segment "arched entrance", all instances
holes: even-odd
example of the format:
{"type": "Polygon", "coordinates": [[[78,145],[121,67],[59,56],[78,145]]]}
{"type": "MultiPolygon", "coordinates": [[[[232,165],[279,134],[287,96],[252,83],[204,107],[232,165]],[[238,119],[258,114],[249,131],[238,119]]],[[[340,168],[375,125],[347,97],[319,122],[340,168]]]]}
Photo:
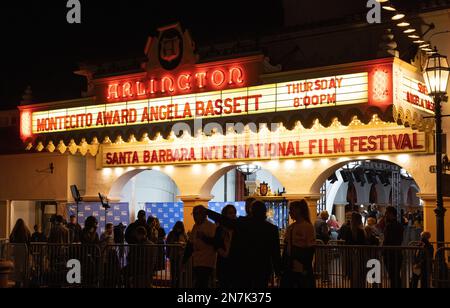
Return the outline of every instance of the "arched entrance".
{"type": "Polygon", "coordinates": [[[148,216],[152,216],[158,218],[163,228],[168,233],[176,222],[183,220],[183,205],[178,198],[180,191],[174,180],[166,174],[158,170],[152,169],[137,169],[126,172],[117,179],[112,186],[108,197],[119,202],[128,204],[131,221],[134,221],[139,210],[145,210],[148,216]]]}
{"type": "Polygon", "coordinates": [[[281,229],[287,228],[288,218],[287,201],[283,196],[286,192],[285,186],[268,170],[262,167],[258,164],[252,164],[250,165],[244,165],[230,166],[217,171],[206,183],[202,190],[210,189],[209,194],[214,197],[209,203],[210,209],[219,212],[228,204],[233,204],[237,209],[238,216],[245,216],[245,199],[252,197],[265,201],[268,209],[268,220],[276,225],[281,229]]]}
{"type": "Polygon", "coordinates": [[[322,209],[334,214],[340,223],[345,223],[345,212],[356,211],[361,213],[363,217],[373,216],[379,220],[383,217],[385,208],[390,205],[394,206],[403,214],[402,221],[405,225],[405,243],[416,240],[422,230],[423,214],[422,202],[419,196],[420,190],[418,185],[412,176],[407,171],[397,164],[382,160],[356,160],[340,164],[325,171],[328,177],[323,184],[321,192],[321,198],[318,203],[318,209],[322,209]]]}

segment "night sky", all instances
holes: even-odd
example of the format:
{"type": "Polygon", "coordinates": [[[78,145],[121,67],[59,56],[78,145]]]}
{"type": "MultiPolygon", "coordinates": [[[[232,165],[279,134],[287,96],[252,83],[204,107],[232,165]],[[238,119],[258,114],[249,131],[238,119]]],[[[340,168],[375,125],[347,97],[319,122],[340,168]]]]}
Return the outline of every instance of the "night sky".
{"type": "MultiPolygon", "coordinates": [[[[1,66],[0,73],[0,109],[14,108],[18,104],[27,85],[32,86],[34,102],[45,102],[79,97],[84,85],[83,78],[73,74],[80,62],[107,62],[113,60],[142,56],[146,41],[148,36],[154,34],[157,28],[177,21],[190,30],[194,40],[200,45],[221,41],[233,41],[243,36],[261,35],[269,31],[278,29],[283,26],[283,0],[186,0],[182,1],[174,0],[81,0],[82,8],[82,25],[66,23],[67,0],[15,0],[13,1],[0,1],[1,66]]],[[[300,1],[308,8],[299,13],[299,19],[310,17],[324,15],[325,1],[329,4],[326,12],[346,6],[352,11],[357,4],[359,10],[366,10],[364,0],[348,0],[341,2],[334,0],[319,0],[306,2],[300,1]],[[334,6],[339,2],[339,7],[334,6]]],[[[395,0],[400,4],[414,5],[415,0],[395,0]]]]}
{"type": "Polygon", "coordinates": [[[179,1],[129,0],[125,1],[97,0],[81,0],[82,8],[82,25],[68,24],[66,20],[66,0],[45,0],[22,1],[0,1],[1,23],[0,29],[2,45],[0,88],[0,109],[14,108],[18,103],[27,85],[31,85],[33,92],[33,102],[41,102],[80,97],[84,79],[73,74],[81,61],[100,62],[143,55],[146,40],[158,27],[179,21],[190,30],[194,40],[200,43],[237,38],[241,35],[281,26],[282,22],[282,1],[229,0],[225,1],[179,1]]]}

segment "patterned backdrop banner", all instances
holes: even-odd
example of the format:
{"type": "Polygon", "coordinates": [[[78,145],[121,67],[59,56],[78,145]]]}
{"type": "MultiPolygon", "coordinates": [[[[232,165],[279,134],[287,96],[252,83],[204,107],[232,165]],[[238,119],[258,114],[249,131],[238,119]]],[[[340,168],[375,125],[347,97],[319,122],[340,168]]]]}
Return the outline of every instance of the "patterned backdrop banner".
{"type": "MultiPolygon", "coordinates": [[[[128,226],[130,222],[129,205],[128,203],[114,203],[110,204],[111,208],[107,211],[107,215],[105,218],[105,211],[101,203],[79,203],[78,221],[83,229],[85,221],[88,217],[93,216],[97,219],[99,223],[98,227],[97,232],[99,236],[103,233],[105,229],[106,223],[111,223],[115,226],[119,225],[121,222],[124,226],[128,226]]],[[[76,215],[77,211],[76,204],[68,204],[68,211],[69,217],[72,215],[76,215]]]]}
{"type": "MultiPolygon", "coordinates": [[[[177,202],[173,203],[145,203],[145,210],[147,214],[147,218],[149,216],[157,217],[160,221],[161,225],[168,234],[170,232],[177,221],[183,221],[184,215],[183,206],[183,202],[177,202]]],[[[245,216],[245,202],[209,202],[209,209],[220,213],[225,206],[229,204],[234,205],[237,209],[237,216],[245,216]]]]}
{"type": "Polygon", "coordinates": [[[165,230],[167,234],[170,232],[177,221],[183,221],[183,202],[173,202],[171,203],[145,203],[145,210],[147,214],[147,217],[152,216],[158,218],[160,222],[161,226],[165,230]]]}

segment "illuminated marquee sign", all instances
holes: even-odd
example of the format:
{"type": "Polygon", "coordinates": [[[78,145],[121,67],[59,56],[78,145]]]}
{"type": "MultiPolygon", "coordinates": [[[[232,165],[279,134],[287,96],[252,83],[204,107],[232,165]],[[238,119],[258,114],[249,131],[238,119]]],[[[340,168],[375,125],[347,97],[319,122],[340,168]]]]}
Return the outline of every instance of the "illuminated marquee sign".
{"type": "Polygon", "coordinates": [[[410,104],[419,109],[426,112],[430,113],[434,113],[435,108],[433,100],[428,94],[427,88],[425,84],[416,80],[406,76],[402,76],[401,98],[403,102],[410,104]]]}
{"type": "Polygon", "coordinates": [[[202,163],[253,161],[281,159],[293,159],[382,154],[397,153],[427,153],[427,145],[426,134],[401,127],[392,126],[388,129],[355,129],[349,128],[342,130],[314,132],[307,132],[299,130],[287,131],[279,133],[262,132],[258,134],[248,135],[217,136],[198,138],[177,139],[170,141],[161,139],[145,143],[117,144],[102,145],[101,154],[97,156],[97,168],[136,166],[168,165],[202,163]]]}
{"type": "MultiPolygon", "coordinates": [[[[197,119],[202,118],[215,118],[297,110],[365,103],[368,103],[368,85],[369,81],[368,72],[304,80],[219,91],[178,96],[114,103],[32,113],[32,133],[37,134],[108,127],[134,125],[197,119]]],[[[124,88],[134,95],[139,91],[139,85],[131,84],[124,88]]],[[[111,92],[118,95],[123,95],[123,85],[111,92]]],[[[235,73],[228,76],[235,82],[239,82],[239,74],[235,73]]]]}
{"type": "Polygon", "coordinates": [[[226,87],[241,86],[244,84],[244,73],[242,68],[234,66],[227,68],[219,68],[207,70],[199,70],[194,73],[184,73],[173,76],[168,75],[159,79],[153,78],[145,81],[141,80],[112,82],[106,86],[106,97],[108,101],[124,99],[135,99],[152,98],[156,96],[173,95],[177,93],[187,94],[187,93],[204,91],[206,89],[214,90],[223,89],[226,87]]]}

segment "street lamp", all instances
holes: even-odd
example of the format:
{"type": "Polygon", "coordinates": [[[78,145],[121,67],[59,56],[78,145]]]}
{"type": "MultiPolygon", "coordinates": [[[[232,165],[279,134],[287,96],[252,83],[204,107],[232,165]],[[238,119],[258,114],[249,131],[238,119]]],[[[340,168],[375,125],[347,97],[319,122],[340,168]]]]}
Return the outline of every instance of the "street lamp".
{"type": "Polygon", "coordinates": [[[427,60],[424,72],[424,77],[429,94],[433,97],[435,105],[435,117],[436,127],[435,131],[436,139],[436,181],[437,203],[437,208],[435,209],[437,226],[437,236],[438,248],[444,247],[445,238],[444,219],[446,210],[445,210],[443,201],[442,182],[443,167],[442,162],[442,111],[441,102],[446,101],[447,88],[449,79],[450,69],[448,64],[447,57],[438,54],[437,50],[427,60]]]}

